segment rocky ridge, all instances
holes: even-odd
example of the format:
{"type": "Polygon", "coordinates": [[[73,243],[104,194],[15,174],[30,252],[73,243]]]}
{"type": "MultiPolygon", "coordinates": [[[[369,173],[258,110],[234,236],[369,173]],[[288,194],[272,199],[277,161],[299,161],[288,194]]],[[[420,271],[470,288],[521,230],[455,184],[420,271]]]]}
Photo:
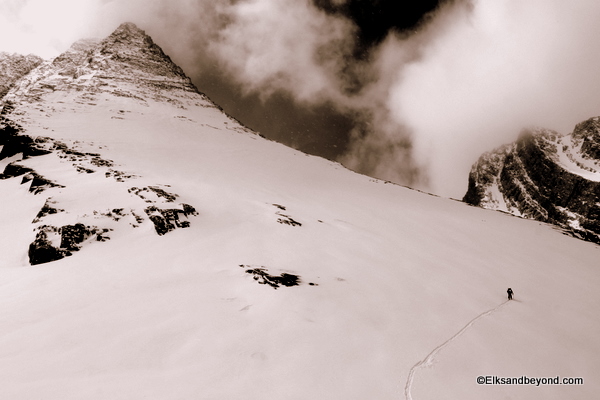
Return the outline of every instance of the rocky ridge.
{"type": "Polygon", "coordinates": [[[43,61],[40,57],[31,54],[26,56],[15,54],[11,54],[3,52],[0,52],[0,98],[2,98],[10,89],[16,81],[26,75],[43,61]]]}
{"type": "Polygon", "coordinates": [[[600,117],[595,117],[578,124],[572,133],[564,136],[552,130],[538,128],[524,130],[516,142],[501,147],[491,152],[483,154],[473,166],[470,173],[468,190],[462,200],[472,205],[508,212],[515,215],[554,224],[568,233],[585,240],[600,243],[600,117]]]}
{"type": "Polygon", "coordinates": [[[44,62],[27,76],[20,80],[13,90],[5,96],[6,101],[19,102],[23,101],[34,102],[39,101],[40,96],[59,90],[81,92],[81,98],[92,100],[101,93],[108,93],[116,96],[131,97],[141,102],[147,101],[148,96],[159,101],[169,101],[181,107],[191,99],[196,100],[195,104],[216,107],[205,95],[201,94],[185,74],[152,40],[147,34],[132,23],[123,23],[113,33],[103,40],[87,39],[77,41],[66,51],[54,59],[44,62]],[[169,96],[164,96],[163,91],[170,91],[169,96]],[[198,96],[204,101],[198,103],[198,96]]]}

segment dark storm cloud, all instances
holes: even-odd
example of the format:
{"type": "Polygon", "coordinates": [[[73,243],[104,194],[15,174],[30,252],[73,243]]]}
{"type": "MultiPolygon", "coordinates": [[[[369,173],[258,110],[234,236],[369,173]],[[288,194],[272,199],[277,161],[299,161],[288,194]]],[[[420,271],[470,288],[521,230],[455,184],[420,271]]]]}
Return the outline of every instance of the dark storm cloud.
{"type": "MultiPolygon", "coordinates": [[[[367,174],[376,175],[383,171],[391,171],[379,177],[411,185],[424,182],[422,170],[412,157],[409,131],[401,124],[392,123],[386,103],[393,74],[384,75],[390,68],[389,62],[399,63],[394,68],[414,58],[418,53],[416,43],[400,49],[400,56],[390,56],[381,50],[390,36],[400,37],[403,41],[424,24],[437,3],[425,9],[412,6],[406,2],[392,6],[392,2],[320,2],[316,5],[308,1],[286,1],[256,0],[237,3],[226,11],[229,23],[218,35],[218,40],[212,42],[210,47],[231,79],[237,81],[248,95],[257,94],[264,100],[286,93],[294,102],[296,110],[317,110],[330,119],[345,122],[323,132],[320,136],[339,139],[337,158],[350,167],[367,174]],[[359,145],[381,153],[382,157],[372,156],[366,157],[366,152],[358,148],[359,145]],[[382,168],[377,159],[394,160],[394,167],[382,168]],[[400,14],[407,18],[395,20],[389,16],[400,14]],[[373,139],[384,137],[385,141],[373,139]],[[404,3],[404,9],[398,7],[404,3]]],[[[302,150],[314,151],[299,145],[302,150]]]]}
{"type": "Polygon", "coordinates": [[[391,34],[401,37],[408,38],[431,20],[438,8],[450,0],[367,0],[312,0],[315,6],[329,15],[345,19],[351,22],[354,29],[353,34],[352,49],[347,49],[343,54],[344,60],[340,64],[338,75],[340,82],[340,88],[350,95],[358,93],[366,85],[379,78],[370,65],[373,60],[373,53],[382,42],[391,34]]]}
{"type": "Polygon", "coordinates": [[[442,4],[449,2],[442,0],[364,0],[313,0],[314,4],[320,9],[330,14],[344,17],[350,19],[357,26],[357,34],[354,53],[355,57],[364,57],[371,48],[379,44],[392,32],[407,36],[422,26],[433,16],[433,12],[442,4]]]}

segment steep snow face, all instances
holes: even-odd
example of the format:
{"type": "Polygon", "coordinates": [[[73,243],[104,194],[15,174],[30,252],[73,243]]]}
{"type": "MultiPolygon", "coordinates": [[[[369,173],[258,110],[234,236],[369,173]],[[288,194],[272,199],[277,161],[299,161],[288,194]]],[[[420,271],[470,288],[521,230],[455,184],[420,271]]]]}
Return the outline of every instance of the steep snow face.
{"type": "MultiPolygon", "coordinates": [[[[548,225],[443,199],[353,173],[335,163],[301,153],[264,139],[227,117],[208,99],[187,85],[184,77],[151,78],[144,72],[119,75],[108,55],[95,71],[86,57],[72,56],[76,74],[61,75],[50,62],[38,68],[9,93],[13,102],[4,107],[1,201],[0,315],[4,316],[0,344],[1,397],[16,399],[120,399],[143,398],[178,399],[494,399],[517,398],[541,399],[594,398],[600,391],[600,324],[596,317],[599,302],[598,246],[565,236],[548,225]],[[584,386],[476,385],[478,375],[506,377],[584,377],[584,386]],[[28,251],[42,230],[50,247],[73,255],[31,267],[28,251]],[[514,288],[515,301],[505,302],[508,286],[514,288]],[[176,228],[160,234],[167,221],[176,228]]],[[[84,51],[100,55],[100,42],[84,51]]],[[[123,51],[138,54],[137,50],[124,45],[123,51]]]]}
{"type": "Polygon", "coordinates": [[[576,126],[573,134],[562,136],[553,131],[542,129],[526,130],[516,143],[504,146],[492,152],[484,154],[473,166],[469,178],[469,188],[463,200],[468,203],[492,209],[506,211],[516,215],[552,223],[566,229],[576,236],[598,243],[600,238],[600,139],[599,118],[593,118],[576,126]]]}

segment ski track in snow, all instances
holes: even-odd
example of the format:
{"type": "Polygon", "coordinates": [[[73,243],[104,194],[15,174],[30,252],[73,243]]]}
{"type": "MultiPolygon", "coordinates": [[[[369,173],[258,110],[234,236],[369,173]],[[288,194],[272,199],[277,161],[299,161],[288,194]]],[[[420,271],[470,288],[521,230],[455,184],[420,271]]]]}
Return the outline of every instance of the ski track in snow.
{"type": "Polygon", "coordinates": [[[506,300],[506,301],[491,309],[480,314],[467,323],[463,328],[447,340],[432,350],[425,358],[414,365],[409,372],[404,392],[406,400],[413,400],[412,394],[411,394],[414,377],[416,370],[425,366],[429,366],[432,362],[438,352],[439,352],[451,343],[461,335],[481,318],[491,314],[499,309],[511,300],[506,300]]]}

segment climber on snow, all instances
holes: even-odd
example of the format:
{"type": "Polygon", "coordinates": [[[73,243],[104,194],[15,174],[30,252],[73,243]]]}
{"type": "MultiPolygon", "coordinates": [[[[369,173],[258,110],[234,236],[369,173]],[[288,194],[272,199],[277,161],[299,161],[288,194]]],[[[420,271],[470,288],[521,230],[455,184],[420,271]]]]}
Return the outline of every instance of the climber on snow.
{"type": "Polygon", "coordinates": [[[513,292],[511,288],[508,288],[507,292],[508,296],[508,300],[512,300],[513,294],[513,292]]]}

